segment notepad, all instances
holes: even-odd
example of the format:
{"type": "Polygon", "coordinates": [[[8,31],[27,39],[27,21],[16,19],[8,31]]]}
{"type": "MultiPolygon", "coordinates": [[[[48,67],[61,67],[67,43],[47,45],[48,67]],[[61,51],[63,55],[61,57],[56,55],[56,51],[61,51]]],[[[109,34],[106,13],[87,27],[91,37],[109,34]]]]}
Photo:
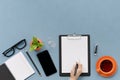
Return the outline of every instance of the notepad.
{"type": "Polygon", "coordinates": [[[76,62],[80,62],[82,64],[82,68],[83,67],[81,76],[89,76],[90,74],[90,36],[88,35],[82,35],[78,36],[77,34],[77,36],[73,35],[75,36],[64,35],[60,35],[59,38],[60,48],[59,52],[60,50],[60,76],[70,76],[70,72],[74,64],[75,66],[76,62]]]}
{"type": "Polygon", "coordinates": [[[35,73],[35,72],[25,57],[22,52],[20,52],[18,53],[6,61],[5,64],[13,76],[14,76],[15,80],[24,80],[31,76],[31,75],[35,73]]]}

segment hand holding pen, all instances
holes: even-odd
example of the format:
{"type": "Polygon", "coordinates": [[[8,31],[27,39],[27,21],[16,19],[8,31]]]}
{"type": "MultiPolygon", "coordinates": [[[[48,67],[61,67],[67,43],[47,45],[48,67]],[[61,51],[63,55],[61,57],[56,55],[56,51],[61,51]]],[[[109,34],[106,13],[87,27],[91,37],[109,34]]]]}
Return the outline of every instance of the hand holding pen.
{"type": "Polygon", "coordinates": [[[76,65],[74,65],[71,71],[70,76],[70,80],[77,80],[81,74],[82,72],[82,64],[81,64],[77,62],[76,65]]]}

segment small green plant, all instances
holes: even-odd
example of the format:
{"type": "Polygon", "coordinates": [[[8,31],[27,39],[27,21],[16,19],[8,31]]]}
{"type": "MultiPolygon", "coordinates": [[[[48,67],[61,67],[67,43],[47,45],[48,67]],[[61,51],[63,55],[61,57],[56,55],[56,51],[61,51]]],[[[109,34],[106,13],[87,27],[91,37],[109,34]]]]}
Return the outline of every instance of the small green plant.
{"type": "Polygon", "coordinates": [[[42,48],[43,44],[43,42],[37,38],[38,37],[33,36],[30,46],[30,51],[32,51],[38,49],[38,48],[42,48]]]}

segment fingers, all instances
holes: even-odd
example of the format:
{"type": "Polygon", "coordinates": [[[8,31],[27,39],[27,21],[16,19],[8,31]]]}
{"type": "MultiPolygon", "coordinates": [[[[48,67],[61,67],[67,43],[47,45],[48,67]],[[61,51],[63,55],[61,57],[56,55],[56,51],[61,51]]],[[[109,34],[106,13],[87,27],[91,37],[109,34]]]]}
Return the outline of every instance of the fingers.
{"type": "Polygon", "coordinates": [[[78,63],[77,62],[78,66],[77,72],[76,76],[80,76],[82,72],[82,64],[78,63]]]}
{"type": "Polygon", "coordinates": [[[78,63],[78,69],[82,71],[82,64],[78,63]]]}
{"type": "Polygon", "coordinates": [[[74,64],[73,67],[71,71],[71,74],[69,75],[74,76],[75,66],[74,64]]]}

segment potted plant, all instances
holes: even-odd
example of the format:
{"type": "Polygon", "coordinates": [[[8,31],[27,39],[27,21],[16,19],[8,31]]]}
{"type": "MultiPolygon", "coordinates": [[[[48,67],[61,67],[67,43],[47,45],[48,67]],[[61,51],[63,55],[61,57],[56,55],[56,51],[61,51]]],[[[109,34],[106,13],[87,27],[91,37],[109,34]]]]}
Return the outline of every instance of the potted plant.
{"type": "Polygon", "coordinates": [[[30,51],[31,51],[35,50],[36,51],[40,50],[43,46],[43,44],[42,40],[34,36],[33,35],[32,41],[30,43],[30,51]]]}

